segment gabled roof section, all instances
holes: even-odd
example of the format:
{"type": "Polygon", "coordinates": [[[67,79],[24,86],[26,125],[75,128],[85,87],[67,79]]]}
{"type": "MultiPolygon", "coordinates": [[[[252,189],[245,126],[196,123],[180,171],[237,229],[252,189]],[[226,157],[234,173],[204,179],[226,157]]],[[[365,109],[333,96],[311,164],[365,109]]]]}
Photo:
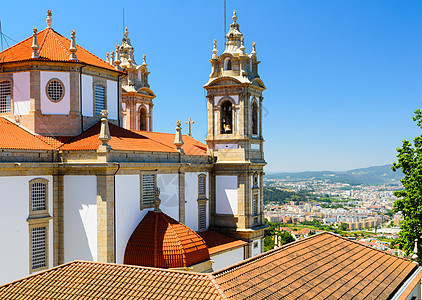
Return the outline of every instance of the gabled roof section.
{"type": "Polygon", "coordinates": [[[223,299],[214,287],[209,274],[194,273],[125,265],[99,263],[95,262],[74,261],[45,271],[37,273],[25,278],[0,287],[0,299],[83,299],[87,300],[108,299],[207,299],[223,299]]]}
{"type": "Polygon", "coordinates": [[[368,247],[330,233],[325,232],[271,251],[213,273],[224,294],[230,299],[263,299],[267,298],[290,299],[389,299],[408,278],[415,272],[418,267],[416,263],[406,259],[396,257],[385,252],[368,247]]]}
{"type": "Polygon", "coordinates": [[[118,72],[113,66],[86,50],[77,44],[77,60],[69,60],[69,56],[70,40],[55,31],[51,28],[46,28],[38,33],[39,48],[38,52],[39,54],[39,58],[31,58],[32,52],[31,46],[32,44],[32,36],[0,52],[0,63],[4,63],[33,60],[61,62],[79,62],[113,71],[118,72]]]}
{"type": "Polygon", "coordinates": [[[210,255],[218,254],[219,253],[224,252],[248,245],[248,243],[240,239],[229,236],[215,231],[209,230],[197,233],[203,238],[207,245],[210,255]]]}
{"type": "Polygon", "coordinates": [[[11,149],[34,150],[54,150],[54,147],[47,143],[39,139],[33,134],[12,122],[3,117],[0,117],[0,149],[11,149]]]}
{"type": "Polygon", "coordinates": [[[188,227],[170,217],[162,212],[157,212],[149,211],[136,228],[132,234],[127,244],[124,259],[125,264],[164,268],[182,268],[206,261],[210,259],[207,247],[204,240],[194,231],[188,227]]]}

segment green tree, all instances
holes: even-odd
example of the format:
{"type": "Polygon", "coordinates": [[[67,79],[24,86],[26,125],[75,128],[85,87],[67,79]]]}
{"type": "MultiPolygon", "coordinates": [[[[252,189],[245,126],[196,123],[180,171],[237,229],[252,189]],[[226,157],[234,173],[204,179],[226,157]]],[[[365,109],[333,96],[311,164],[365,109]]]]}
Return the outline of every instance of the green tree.
{"type": "MultiPolygon", "coordinates": [[[[413,145],[405,139],[401,148],[397,148],[397,153],[398,163],[393,163],[392,170],[394,171],[401,170],[405,177],[401,181],[404,189],[393,193],[398,198],[394,204],[394,210],[402,212],[404,220],[401,224],[401,230],[399,234],[398,242],[400,249],[404,250],[407,255],[413,252],[415,239],[421,237],[422,221],[422,135],[414,138],[413,145]]],[[[413,120],[416,121],[418,126],[422,128],[422,113],[419,108],[415,113],[413,120]]],[[[419,246],[418,253],[422,250],[420,240],[417,246],[419,246]]]]}
{"type": "Polygon", "coordinates": [[[348,223],[341,222],[340,225],[340,230],[345,231],[346,231],[350,228],[349,227],[348,223]]]}
{"type": "Polygon", "coordinates": [[[284,245],[289,243],[295,241],[295,240],[291,234],[285,231],[283,231],[283,232],[279,234],[280,245],[284,245]]]}

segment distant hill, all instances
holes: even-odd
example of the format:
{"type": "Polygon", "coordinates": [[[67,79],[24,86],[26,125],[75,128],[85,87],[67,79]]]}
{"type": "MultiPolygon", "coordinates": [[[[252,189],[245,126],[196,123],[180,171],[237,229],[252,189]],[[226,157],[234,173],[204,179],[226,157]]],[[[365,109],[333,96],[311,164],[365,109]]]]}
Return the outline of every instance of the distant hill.
{"type": "Polygon", "coordinates": [[[300,181],[300,180],[313,178],[318,179],[326,179],[330,182],[334,182],[347,183],[351,185],[373,185],[394,184],[398,183],[404,177],[401,171],[393,172],[391,169],[391,165],[384,165],[382,166],[374,166],[366,168],[357,169],[346,171],[313,171],[292,173],[284,172],[265,175],[265,179],[287,179],[290,181],[300,181]]]}

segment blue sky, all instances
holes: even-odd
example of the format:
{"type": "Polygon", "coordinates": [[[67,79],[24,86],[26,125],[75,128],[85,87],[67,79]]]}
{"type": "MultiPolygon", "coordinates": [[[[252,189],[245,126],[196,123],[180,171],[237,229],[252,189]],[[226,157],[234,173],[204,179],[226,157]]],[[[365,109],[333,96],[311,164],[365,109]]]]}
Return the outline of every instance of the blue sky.
{"type": "MultiPolygon", "coordinates": [[[[231,11],[236,8],[241,31],[245,36],[246,49],[250,53],[252,41],[256,41],[258,57],[261,61],[259,74],[268,88],[264,93],[265,112],[263,122],[265,143],[266,171],[343,170],[392,163],[403,139],[412,139],[421,132],[412,120],[413,112],[422,105],[422,1],[331,0],[307,1],[300,0],[280,1],[227,0],[227,24],[231,23],[231,11]]],[[[178,119],[185,121],[190,117],[194,120],[193,136],[203,142],[206,132],[206,114],[205,93],[202,87],[207,81],[211,69],[208,61],[212,54],[212,39],[217,38],[219,53],[224,50],[223,1],[184,1],[43,1],[36,4],[32,1],[5,1],[0,12],[3,32],[17,42],[31,35],[33,26],[44,29],[47,8],[53,10],[53,29],[66,36],[70,36],[71,28],[76,30],[77,43],[102,58],[122,39],[122,9],[125,8],[125,20],[138,63],[142,63],[142,55],[146,54],[150,77],[150,85],[156,95],[154,110],[154,131],[173,132],[178,119]]]]}

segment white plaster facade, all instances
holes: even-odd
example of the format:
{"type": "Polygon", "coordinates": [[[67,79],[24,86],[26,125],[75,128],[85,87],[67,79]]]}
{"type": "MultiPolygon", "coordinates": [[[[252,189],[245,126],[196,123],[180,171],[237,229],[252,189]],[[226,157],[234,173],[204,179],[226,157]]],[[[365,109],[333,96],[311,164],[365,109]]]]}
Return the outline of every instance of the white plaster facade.
{"type": "Polygon", "coordinates": [[[13,107],[14,115],[25,115],[29,114],[30,110],[30,72],[19,72],[13,74],[13,107]]]}
{"type": "Polygon", "coordinates": [[[68,115],[70,111],[70,74],[67,72],[60,72],[40,71],[40,84],[41,104],[41,108],[42,114],[68,115]],[[64,89],[64,95],[62,100],[58,102],[53,102],[48,99],[46,92],[46,88],[48,81],[55,78],[59,79],[63,83],[64,89]]]}
{"type": "Polygon", "coordinates": [[[242,246],[231,251],[223,252],[215,254],[211,256],[211,259],[214,260],[213,267],[213,271],[217,271],[224,268],[236,263],[240,262],[245,259],[244,258],[244,249],[242,246]]]}
{"type": "Polygon", "coordinates": [[[236,215],[238,212],[238,189],[237,176],[216,176],[216,212],[219,214],[223,214],[236,215]]]}

